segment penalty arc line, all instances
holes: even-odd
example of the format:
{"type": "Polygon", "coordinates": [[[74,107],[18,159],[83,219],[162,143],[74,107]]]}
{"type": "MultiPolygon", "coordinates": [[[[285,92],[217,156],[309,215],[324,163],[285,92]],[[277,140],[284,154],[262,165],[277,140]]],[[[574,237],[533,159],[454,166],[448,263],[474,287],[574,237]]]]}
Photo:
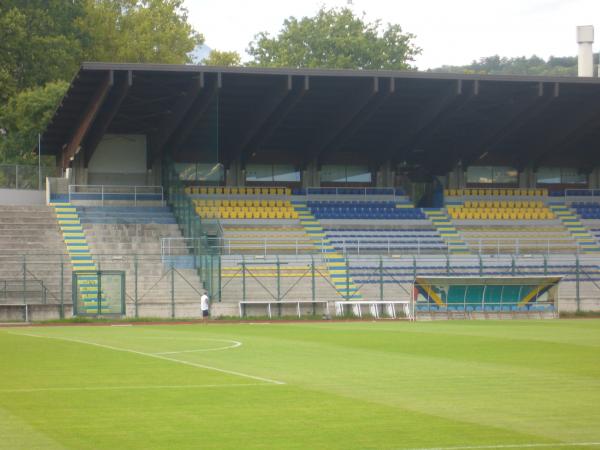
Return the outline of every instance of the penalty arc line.
{"type": "Polygon", "coordinates": [[[15,335],[37,338],[61,340],[69,342],[79,343],[122,352],[126,352],[139,355],[177,363],[197,368],[205,369],[242,377],[256,380],[278,385],[282,385],[286,384],[285,382],[239,372],[187,361],[180,360],[162,355],[150,353],[98,343],[76,339],[53,336],[45,336],[23,333],[9,333],[15,335]]]}
{"type": "Polygon", "coordinates": [[[483,450],[506,449],[538,448],[574,447],[585,447],[600,446],[600,442],[580,442],[566,443],[548,443],[547,444],[541,443],[519,444],[509,444],[470,446],[435,447],[420,448],[398,449],[399,450],[483,450]]]}
{"type": "Polygon", "coordinates": [[[209,351],[217,351],[231,349],[236,348],[242,346],[241,342],[233,340],[219,340],[233,343],[232,345],[220,347],[211,348],[203,349],[188,350],[176,351],[163,352],[153,353],[155,355],[164,355],[184,353],[206,352],[209,351]]]}

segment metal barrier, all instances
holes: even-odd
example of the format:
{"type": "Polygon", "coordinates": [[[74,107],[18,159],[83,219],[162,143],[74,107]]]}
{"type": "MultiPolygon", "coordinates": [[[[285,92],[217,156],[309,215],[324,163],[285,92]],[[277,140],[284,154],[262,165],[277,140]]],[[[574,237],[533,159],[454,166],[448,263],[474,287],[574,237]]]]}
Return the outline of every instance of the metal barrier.
{"type": "MultiPolygon", "coordinates": [[[[98,271],[121,271],[125,273],[125,289],[126,315],[132,317],[200,317],[200,295],[207,289],[213,303],[226,309],[222,314],[237,315],[239,301],[288,301],[293,302],[346,301],[345,293],[334,282],[323,255],[227,256],[184,254],[181,260],[175,258],[178,252],[173,248],[163,254],[93,254],[98,271]]],[[[583,254],[541,255],[405,255],[389,256],[347,255],[343,268],[348,284],[365,301],[387,302],[408,300],[412,297],[414,280],[418,276],[493,276],[499,277],[561,275],[561,310],[583,310],[600,311],[600,256],[583,254]]],[[[68,317],[72,307],[72,266],[66,254],[0,254],[0,304],[0,320],[24,320],[17,305],[30,305],[28,312],[34,320],[68,317]],[[10,308],[19,317],[7,318],[6,313],[10,308]]],[[[272,307],[275,314],[280,314],[276,302],[272,307]]]]}
{"type": "Polygon", "coordinates": [[[583,200],[589,200],[593,202],[596,201],[600,201],[600,189],[565,189],[564,196],[565,203],[570,202],[578,201],[580,197],[583,197],[583,200]],[[579,197],[575,199],[572,199],[572,197],[579,197]]]}
{"type": "Polygon", "coordinates": [[[159,201],[164,205],[164,194],[162,186],[144,186],[98,185],[69,185],[68,190],[68,201],[77,200],[100,201],[103,206],[105,201],[133,201],[136,206],[138,202],[147,201],[159,201]]]}
{"type": "Polygon", "coordinates": [[[0,188],[11,189],[34,190],[44,190],[43,184],[46,177],[56,176],[58,172],[57,167],[52,167],[33,165],[6,165],[0,164],[0,188]]]}
{"type": "Polygon", "coordinates": [[[306,195],[307,199],[314,198],[322,198],[325,196],[340,196],[344,197],[349,196],[360,196],[369,199],[375,196],[381,196],[394,198],[397,196],[405,196],[404,192],[400,193],[398,188],[359,188],[337,187],[308,187],[306,190],[306,195]]]}

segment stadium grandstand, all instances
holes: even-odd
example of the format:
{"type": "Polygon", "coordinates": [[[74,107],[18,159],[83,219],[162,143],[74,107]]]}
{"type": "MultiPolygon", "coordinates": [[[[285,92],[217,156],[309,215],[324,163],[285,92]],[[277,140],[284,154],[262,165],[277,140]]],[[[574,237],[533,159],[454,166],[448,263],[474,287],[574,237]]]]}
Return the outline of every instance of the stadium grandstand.
{"type": "Polygon", "coordinates": [[[556,317],[558,311],[599,310],[600,298],[600,78],[527,77],[382,71],[261,69],[170,65],[83,63],[41,138],[40,152],[55,156],[60,175],[46,178],[46,198],[1,206],[0,310],[7,319],[59,317],[72,314],[178,317],[199,316],[199,295],[207,289],[215,316],[343,314],[417,318],[475,318],[556,317]]]}

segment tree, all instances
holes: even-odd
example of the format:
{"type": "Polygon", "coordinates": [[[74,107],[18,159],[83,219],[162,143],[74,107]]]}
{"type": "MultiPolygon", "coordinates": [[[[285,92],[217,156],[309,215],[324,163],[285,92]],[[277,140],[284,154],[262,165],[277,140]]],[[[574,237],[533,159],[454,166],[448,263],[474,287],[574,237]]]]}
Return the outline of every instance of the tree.
{"type": "Polygon", "coordinates": [[[182,0],[3,0],[0,3],[0,160],[15,162],[28,159],[36,143],[37,134],[44,129],[68,85],[82,61],[181,63],[189,62],[188,53],[204,38],[187,22],[187,13],[182,0]]]}
{"type": "Polygon", "coordinates": [[[0,127],[2,131],[0,135],[0,160],[6,162],[28,161],[37,158],[32,151],[37,145],[37,135],[42,132],[54,113],[58,104],[68,88],[69,83],[64,81],[49,82],[44,87],[37,87],[22,91],[11,98],[0,112],[0,127]]]}
{"type": "Polygon", "coordinates": [[[495,55],[478,59],[467,66],[444,66],[431,70],[435,72],[468,73],[497,75],[564,76],[577,76],[577,57],[555,57],[551,56],[547,61],[534,55],[531,57],[515,57],[511,58],[495,55]]]}
{"type": "Polygon", "coordinates": [[[327,9],[322,6],[315,16],[299,18],[291,17],[285,20],[282,29],[277,36],[272,37],[266,32],[259,33],[249,45],[248,52],[254,59],[248,65],[268,67],[374,69],[412,69],[410,63],[421,50],[413,44],[414,35],[402,32],[401,26],[393,23],[383,27],[380,20],[373,22],[366,22],[364,15],[357,17],[349,7],[327,9]]]}
{"type": "Polygon", "coordinates": [[[241,57],[238,52],[232,51],[225,51],[211,50],[209,56],[205,58],[201,61],[201,64],[211,66],[220,66],[224,67],[237,66],[242,66],[241,57]]]}
{"type": "Polygon", "coordinates": [[[81,58],[80,36],[73,26],[73,21],[84,13],[79,2],[66,2],[58,0],[32,0],[25,2],[17,0],[3,0],[0,7],[0,102],[6,101],[8,97],[18,91],[45,84],[47,82],[59,79],[68,79],[73,76],[81,58]]]}
{"type": "Polygon", "coordinates": [[[85,0],[85,14],[76,21],[77,26],[86,37],[83,42],[83,51],[86,59],[96,61],[151,63],[165,63],[180,64],[190,62],[188,54],[197,45],[203,43],[204,39],[187,21],[187,11],[183,6],[183,0],[85,0]]]}

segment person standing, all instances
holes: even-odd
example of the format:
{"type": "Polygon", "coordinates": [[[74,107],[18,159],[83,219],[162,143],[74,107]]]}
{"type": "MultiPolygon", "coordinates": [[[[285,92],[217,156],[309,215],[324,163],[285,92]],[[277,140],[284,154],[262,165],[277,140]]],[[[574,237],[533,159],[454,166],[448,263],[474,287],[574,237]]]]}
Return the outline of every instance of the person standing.
{"type": "Polygon", "coordinates": [[[210,301],[206,291],[204,291],[201,297],[201,308],[203,320],[205,320],[209,317],[210,301]]]}

